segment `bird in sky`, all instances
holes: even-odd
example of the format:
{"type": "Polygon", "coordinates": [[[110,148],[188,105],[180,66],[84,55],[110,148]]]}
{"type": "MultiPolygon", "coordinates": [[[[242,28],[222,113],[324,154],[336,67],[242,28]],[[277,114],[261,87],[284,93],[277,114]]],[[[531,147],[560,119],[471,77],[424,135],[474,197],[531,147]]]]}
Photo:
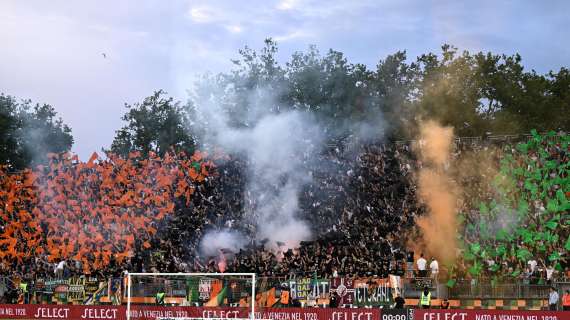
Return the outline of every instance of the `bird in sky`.
{"type": "Polygon", "coordinates": [[[102,53],[103,58],[105,58],[106,60],[107,56],[106,53],[102,53]]]}

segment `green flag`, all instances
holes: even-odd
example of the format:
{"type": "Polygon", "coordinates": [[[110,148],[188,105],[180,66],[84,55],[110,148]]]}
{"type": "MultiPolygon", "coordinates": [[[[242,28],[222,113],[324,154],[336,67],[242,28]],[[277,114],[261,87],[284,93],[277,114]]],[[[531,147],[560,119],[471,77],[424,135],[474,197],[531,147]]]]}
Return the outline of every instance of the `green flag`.
{"type": "Polygon", "coordinates": [[[556,230],[558,226],[558,223],[556,219],[553,219],[549,220],[549,221],[545,223],[545,226],[552,230],[556,230]]]}
{"type": "Polygon", "coordinates": [[[522,249],[518,249],[516,253],[517,258],[522,261],[527,261],[528,259],[528,258],[532,257],[532,254],[525,248],[520,248],[522,249]]]}
{"type": "Polygon", "coordinates": [[[204,304],[204,306],[209,307],[217,307],[224,304],[224,299],[225,299],[227,295],[227,286],[224,286],[217,295],[211,298],[208,302],[204,304]]]}

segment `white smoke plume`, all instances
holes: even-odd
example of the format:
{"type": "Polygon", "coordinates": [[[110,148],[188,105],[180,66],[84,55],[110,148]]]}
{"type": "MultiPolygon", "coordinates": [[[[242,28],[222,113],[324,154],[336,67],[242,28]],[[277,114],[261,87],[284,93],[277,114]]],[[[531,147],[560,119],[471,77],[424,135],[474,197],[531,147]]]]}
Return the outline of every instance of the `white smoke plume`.
{"type": "Polygon", "coordinates": [[[236,252],[245,245],[247,241],[244,236],[237,232],[230,230],[221,230],[219,231],[213,231],[209,232],[204,236],[203,240],[200,245],[200,251],[207,256],[215,256],[219,255],[221,249],[226,249],[231,251],[236,252]]]}
{"type": "Polygon", "coordinates": [[[249,161],[247,190],[249,195],[250,204],[248,210],[248,219],[256,222],[257,239],[270,239],[273,243],[280,242],[285,243],[287,247],[297,246],[299,242],[310,238],[310,228],[298,215],[298,197],[302,187],[311,181],[306,165],[313,157],[321,143],[320,131],[317,125],[309,120],[309,115],[296,112],[289,112],[277,115],[267,115],[263,117],[251,128],[235,130],[229,130],[218,135],[218,143],[226,149],[235,152],[246,154],[249,161]]]}
{"type": "MultiPolygon", "coordinates": [[[[318,156],[326,147],[327,137],[342,137],[342,141],[357,145],[359,141],[376,141],[382,139],[386,128],[386,123],[378,106],[365,98],[352,117],[344,115],[345,119],[335,119],[335,126],[327,125],[328,120],[318,119],[306,105],[286,106],[279,97],[287,90],[279,80],[274,81],[270,78],[250,87],[249,81],[235,85],[236,78],[225,76],[207,76],[201,79],[192,91],[192,106],[195,108],[201,147],[208,149],[219,147],[226,153],[239,155],[247,158],[245,204],[245,223],[255,226],[253,232],[257,241],[269,240],[265,246],[284,249],[296,247],[302,241],[312,239],[312,230],[319,226],[311,226],[303,217],[299,207],[299,197],[304,186],[312,182],[311,166],[322,174],[337,174],[338,163],[324,161],[318,156]]],[[[347,149],[341,152],[358,152],[358,148],[347,149]]],[[[364,84],[354,83],[358,87],[364,84]]]]}
{"type": "MultiPolygon", "coordinates": [[[[273,98],[275,89],[258,89],[251,92],[249,104],[251,108],[241,117],[247,126],[237,127],[231,125],[232,120],[222,108],[222,101],[216,101],[214,97],[227,96],[218,92],[204,95],[210,99],[196,101],[196,108],[202,122],[207,124],[204,135],[203,147],[221,147],[224,152],[244,155],[247,159],[248,168],[244,168],[247,175],[246,198],[246,215],[245,220],[255,226],[255,237],[257,241],[269,240],[265,246],[277,248],[278,244],[290,248],[298,246],[300,242],[311,238],[311,229],[307,222],[300,217],[298,200],[302,187],[312,179],[306,165],[315,160],[315,154],[321,150],[323,143],[322,131],[308,112],[289,111],[277,114],[268,111],[275,102],[273,98]]],[[[227,247],[234,239],[221,237],[215,244],[219,247],[227,247]]],[[[201,242],[209,241],[212,237],[208,233],[201,242]]],[[[213,85],[210,90],[223,90],[213,85]]]]}

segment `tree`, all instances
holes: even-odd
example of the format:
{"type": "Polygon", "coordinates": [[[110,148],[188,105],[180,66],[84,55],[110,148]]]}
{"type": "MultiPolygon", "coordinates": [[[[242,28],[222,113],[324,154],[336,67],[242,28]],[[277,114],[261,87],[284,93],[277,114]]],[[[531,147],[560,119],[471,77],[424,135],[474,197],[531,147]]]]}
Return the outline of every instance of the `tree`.
{"type": "Polygon", "coordinates": [[[19,140],[16,134],[21,124],[16,112],[17,104],[13,98],[2,94],[0,97],[0,163],[4,165],[11,165],[18,169],[26,166],[19,151],[19,140]]]}
{"type": "MultiPolygon", "coordinates": [[[[566,129],[570,128],[570,70],[567,68],[562,68],[556,73],[551,71],[548,76],[550,85],[549,86],[548,96],[551,104],[549,121],[550,128],[555,129],[566,129]]],[[[543,123],[543,127],[547,127],[549,126],[543,123]]]]}
{"type": "Polygon", "coordinates": [[[362,64],[352,65],[341,52],[331,50],[323,57],[314,46],[310,46],[308,52],[296,52],[285,65],[280,65],[276,60],[277,44],[271,39],[267,39],[260,53],[247,47],[239,51],[240,57],[234,61],[235,69],[230,72],[204,78],[194,89],[193,102],[197,105],[215,100],[216,105],[228,115],[230,127],[250,127],[263,116],[291,110],[311,113],[332,136],[345,135],[351,130],[349,124],[364,120],[369,120],[370,109],[379,106],[371,102],[376,98],[370,91],[367,84],[372,78],[373,73],[362,64]]]}
{"type": "Polygon", "coordinates": [[[220,106],[229,118],[231,127],[251,126],[262,116],[291,109],[311,113],[332,137],[349,135],[363,125],[378,126],[379,115],[390,125],[391,137],[398,139],[415,138],[419,120],[431,119],[454,128],[459,136],[482,136],[489,132],[495,134],[510,134],[527,133],[534,128],[543,131],[551,129],[568,129],[569,118],[570,74],[566,68],[543,75],[524,70],[520,55],[498,55],[491,53],[460,51],[453,46],[443,45],[440,53],[425,53],[409,63],[405,52],[399,51],[378,62],[375,70],[368,69],[365,65],[350,63],[342,52],[330,50],[323,56],[314,45],[304,52],[295,52],[284,65],[277,62],[278,47],[275,41],[267,39],[263,48],[258,52],[248,47],[240,50],[238,59],[233,61],[236,68],[226,73],[205,77],[193,90],[196,94],[193,101],[196,106],[205,101],[220,106]]]}
{"type": "Polygon", "coordinates": [[[392,124],[392,136],[402,138],[410,135],[408,128],[411,127],[410,122],[414,120],[414,109],[411,107],[410,98],[414,88],[414,76],[417,72],[417,63],[407,64],[407,56],[405,51],[400,51],[388,56],[385,59],[378,62],[376,72],[373,74],[372,87],[374,91],[379,97],[375,100],[379,103],[378,107],[386,118],[388,123],[392,124]]]}
{"type": "Polygon", "coordinates": [[[193,136],[189,133],[190,125],[190,120],[188,116],[188,111],[177,102],[171,97],[165,97],[166,93],[160,89],[152,95],[144,99],[142,103],[137,103],[133,105],[125,104],[128,111],[121,119],[128,123],[117,131],[111,146],[111,152],[126,157],[130,152],[139,151],[145,158],[151,151],[162,156],[172,148],[177,152],[183,151],[191,154],[194,150],[195,142],[193,136]]]}
{"type": "Polygon", "coordinates": [[[43,104],[33,105],[29,99],[18,103],[14,97],[0,94],[0,163],[7,165],[13,170],[19,170],[47,162],[47,154],[66,152],[70,150],[73,144],[73,138],[70,127],[63,123],[62,119],[57,117],[57,113],[51,105],[43,104]]]}
{"type": "MultiPolygon", "coordinates": [[[[414,111],[411,115],[416,119],[407,119],[412,123],[426,119],[434,119],[446,126],[452,126],[457,134],[461,136],[482,135],[486,129],[482,125],[482,116],[479,110],[480,102],[483,98],[476,76],[477,65],[473,56],[465,50],[462,54],[458,54],[457,49],[447,45],[443,45],[441,57],[432,53],[424,54],[418,57],[416,61],[417,68],[413,74],[414,92],[410,102],[414,105],[414,111]]],[[[412,130],[412,137],[416,134],[412,130]]],[[[417,128],[416,124],[411,128],[417,128]]]]}

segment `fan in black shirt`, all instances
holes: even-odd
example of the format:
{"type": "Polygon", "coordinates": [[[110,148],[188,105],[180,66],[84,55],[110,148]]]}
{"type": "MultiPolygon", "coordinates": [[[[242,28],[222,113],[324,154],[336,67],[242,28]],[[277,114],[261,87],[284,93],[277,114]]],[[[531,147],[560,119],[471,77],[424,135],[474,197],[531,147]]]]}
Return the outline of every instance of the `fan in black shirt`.
{"type": "Polygon", "coordinates": [[[398,294],[396,298],[395,299],[395,304],[394,309],[403,309],[405,304],[405,299],[403,298],[398,294]]]}

